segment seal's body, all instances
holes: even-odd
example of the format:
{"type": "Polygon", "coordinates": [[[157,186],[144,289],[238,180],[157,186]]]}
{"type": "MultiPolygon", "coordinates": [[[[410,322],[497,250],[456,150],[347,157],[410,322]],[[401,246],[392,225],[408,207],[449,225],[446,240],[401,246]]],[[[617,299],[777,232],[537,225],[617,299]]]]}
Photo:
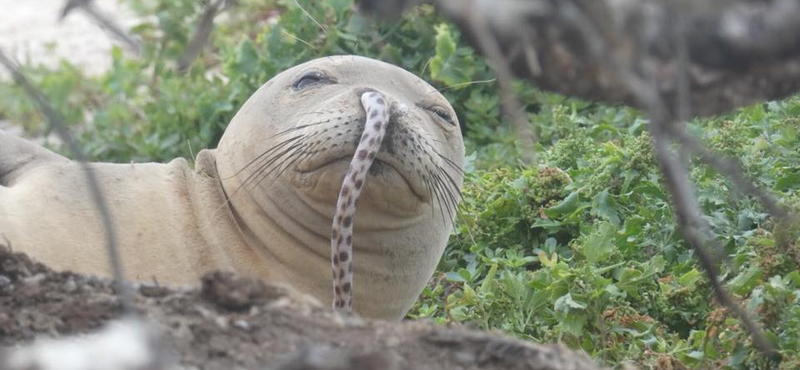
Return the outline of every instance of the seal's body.
{"type": "MultiPolygon", "coordinates": [[[[364,316],[397,319],[404,315],[426,283],[441,256],[452,226],[452,217],[462,180],[463,146],[457,121],[450,105],[437,91],[411,73],[388,64],[360,57],[343,56],[318,59],[284,71],[262,86],[242,107],[225,131],[217,149],[200,151],[193,171],[182,158],[166,164],[89,164],[102,186],[117,229],[125,275],[140,281],[157,281],[162,284],[188,284],[210,270],[230,270],[269,281],[286,283],[325,302],[331,302],[331,228],[336,203],[349,162],[355,153],[366,119],[359,97],[366,91],[378,91],[387,98],[391,120],[360,197],[353,236],[354,310],[364,316]]],[[[0,131],[0,244],[6,238],[14,250],[22,251],[58,269],[105,275],[110,274],[100,218],[92,202],[81,165],[0,131]]]]}
{"type": "MultiPolygon", "coordinates": [[[[254,253],[248,249],[230,216],[209,218],[226,200],[217,180],[211,153],[206,151],[198,160],[195,171],[190,170],[185,159],[177,159],[165,164],[156,163],[134,164],[90,163],[88,168],[95,174],[105,194],[121,245],[121,252],[128,277],[140,281],[174,284],[189,284],[197,281],[208,266],[258,275],[259,270],[253,262],[254,253]]],[[[55,155],[45,158],[34,158],[16,171],[13,181],[7,181],[0,186],[0,243],[6,240],[15,251],[22,251],[58,270],[73,270],[93,274],[110,275],[105,239],[100,216],[93,203],[82,167],[77,163],[55,155]]],[[[0,131],[0,158],[14,154],[6,149],[35,149],[34,145],[0,131]]]]}

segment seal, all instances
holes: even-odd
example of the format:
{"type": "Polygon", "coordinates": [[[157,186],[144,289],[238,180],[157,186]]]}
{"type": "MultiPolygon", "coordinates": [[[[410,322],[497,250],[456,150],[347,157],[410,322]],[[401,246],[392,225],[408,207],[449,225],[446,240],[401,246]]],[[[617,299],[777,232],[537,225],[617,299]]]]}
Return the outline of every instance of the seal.
{"type": "MultiPolygon", "coordinates": [[[[331,290],[332,227],[351,160],[358,157],[357,150],[368,119],[361,97],[373,91],[386,101],[382,142],[373,147],[372,165],[364,167],[360,197],[350,198],[358,202],[357,220],[350,233],[352,249],[347,270],[352,270],[353,310],[369,318],[400,319],[408,311],[436,267],[450,234],[463,176],[464,149],[458,121],[450,104],[438,91],[411,73],[387,63],[357,56],[338,56],[315,59],[282,72],[260,87],[236,113],[216,148],[199,152],[192,170],[182,157],[167,163],[117,164],[92,162],[88,167],[98,178],[116,225],[125,275],[131,279],[176,285],[192,283],[211,270],[229,270],[271,282],[286,283],[323,301],[333,301],[335,289],[331,290]]],[[[15,250],[24,252],[56,269],[110,275],[101,224],[79,164],[19,138],[0,131],[0,240],[6,239],[15,250]]]]}

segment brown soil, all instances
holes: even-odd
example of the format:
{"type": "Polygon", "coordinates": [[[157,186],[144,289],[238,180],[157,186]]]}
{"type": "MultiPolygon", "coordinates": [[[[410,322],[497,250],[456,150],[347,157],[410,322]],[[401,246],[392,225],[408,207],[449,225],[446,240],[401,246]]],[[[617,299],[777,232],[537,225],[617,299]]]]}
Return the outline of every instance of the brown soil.
{"type": "MultiPolygon", "coordinates": [[[[214,369],[388,369],[599,369],[587,357],[560,346],[538,346],[495,333],[478,332],[459,327],[443,327],[421,322],[391,323],[335,314],[312,299],[301,295],[286,287],[274,286],[224,273],[212,273],[203,278],[201,288],[176,290],[153,286],[136,285],[133,301],[134,308],[158,329],[172,356],[185,368],[214,369]]],[[[55,272],[21,254],[0,247],[0,348],[28,344],[38,337],[55,337],[91,331],[122,315],[121,303],[109,280],[65,272],[55,272]]],[[[0,368],[4,367],[0,356],[0,368]]]]}

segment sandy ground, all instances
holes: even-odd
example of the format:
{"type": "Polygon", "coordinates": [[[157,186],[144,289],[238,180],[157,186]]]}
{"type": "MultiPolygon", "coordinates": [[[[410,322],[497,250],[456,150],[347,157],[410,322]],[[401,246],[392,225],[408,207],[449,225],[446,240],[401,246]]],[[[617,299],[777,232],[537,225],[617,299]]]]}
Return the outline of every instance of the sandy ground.
{"type": "MultiPolygon", "coordinates": [[[[111,61],[108,52],[117,41],[111,38],[84,13],[79,10],[73,11],[64,20],[59,20],[60,13],[66,1],[60,0],[0,0],[0,48],[21,63],[42,64],[55,68],[61,59],[65,59],[93,74],[101,73],[110,66],[111,61]]],[[[98,8],[125,28],[135,25],[138,19],[131,10],[114,0],[96,0],[95,3],[98,8]]]]}
{"type": "MultiPolygon", "coordinates": [[[[53,68],[57,67],[61,60],[67,60],[91,74],[100,74],[110,67],[111,60],[109,52],[113,45],[120,45],[119,41],[112,38],[81,10],[72,11],[64,20],[59,20],[61,11],[66,1],[62,0],[0,0],[0,49],[21,64],[44,65],[53,68]]],[[[115,0],[95,0],[95,4],[98,9],[107,15],[125,29],[137,23],[137,16],[129,9],[115,0]]],[[[21,128],[8,121],[0,120],[0,128],[17,135],[22,135],[21,128]]],[[[8,79],[9,75],[6,70],[0,68],[0,79],[8,79]]]]}

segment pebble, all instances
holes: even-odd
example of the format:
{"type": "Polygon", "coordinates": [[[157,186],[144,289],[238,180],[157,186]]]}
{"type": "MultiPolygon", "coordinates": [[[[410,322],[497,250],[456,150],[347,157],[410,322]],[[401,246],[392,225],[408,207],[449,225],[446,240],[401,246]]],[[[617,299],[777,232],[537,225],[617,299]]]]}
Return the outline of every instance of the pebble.
{"type": "Polygon", "coordinates": [[[69,278],[65,284],[64,285],[64,290],[68,293],[72,293],[77,290],[77,285],[73,278],[69,278]]]}
{"type": "Polygon", "coordinates": [[[37,285],[44,281],[46,279],[46,275],[42,273],[38,273],[38,274],[22,279],[23,284],[26,285],[37,285]]]}
{"type": "Polygon", "coordinates": [[[236,320],[233,322],[233,326],[244,330],[249,330],[250,328],[250,326],[248,322],[244,320],[238,319],[240,320],[236,320]]]}
{"type": "Polygon", "coordinates": [[[9,278],[4,275],[0,275],[0,287],[3,287],[7,286],[11,284],[11,282],[10,278],[9,278]]]}

